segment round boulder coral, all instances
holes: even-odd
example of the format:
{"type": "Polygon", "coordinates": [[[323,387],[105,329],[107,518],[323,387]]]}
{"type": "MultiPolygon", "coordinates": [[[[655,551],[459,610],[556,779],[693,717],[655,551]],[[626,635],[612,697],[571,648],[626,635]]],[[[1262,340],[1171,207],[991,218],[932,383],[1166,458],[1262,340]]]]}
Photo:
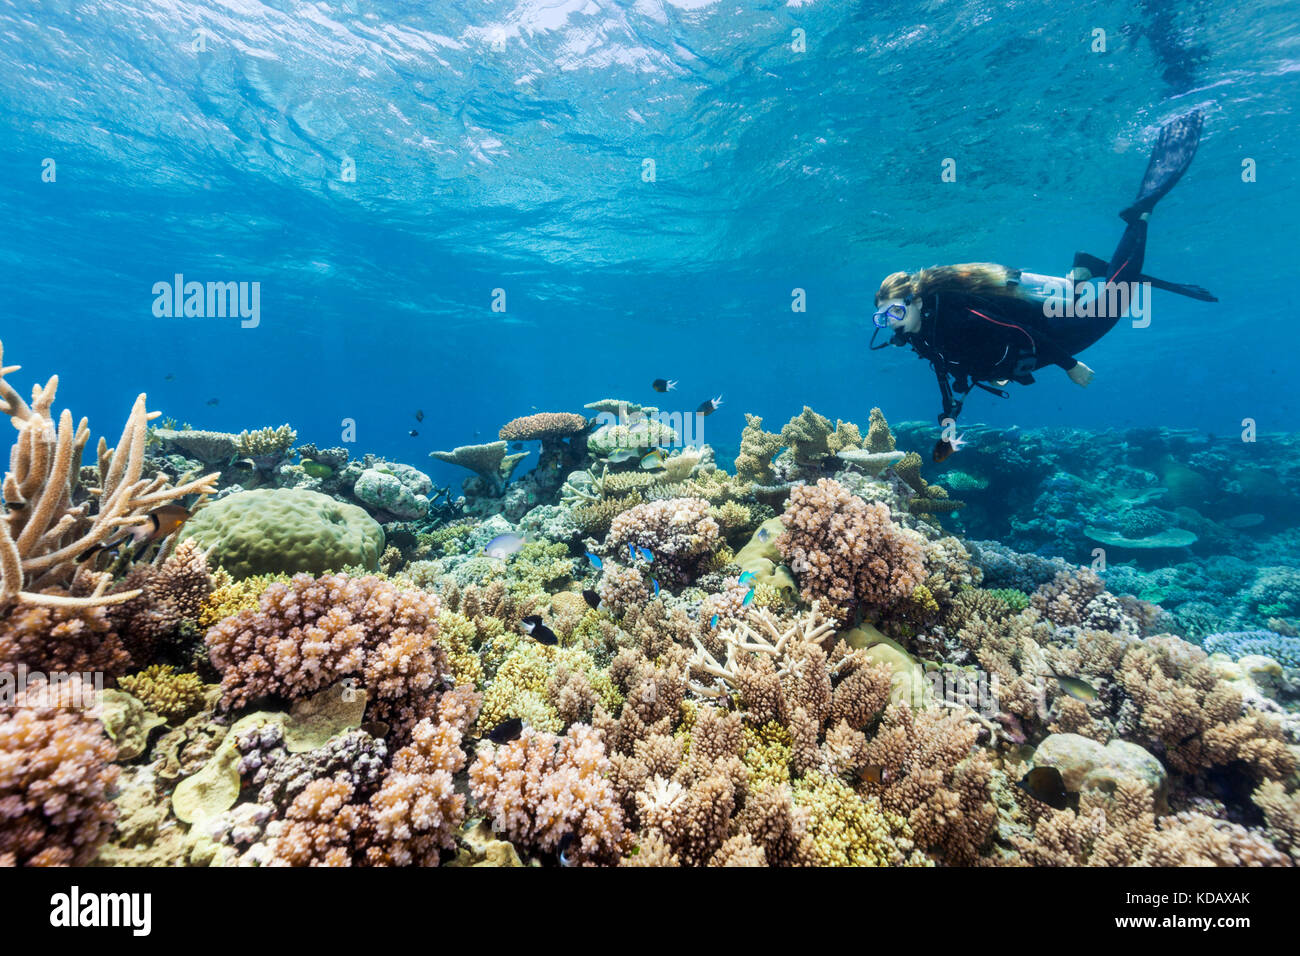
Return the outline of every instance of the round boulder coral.
{"type": "Polygon", "coordinates": [[[303,573],[318,574],[358,565],[374,571],[385,544],[383,529],[360,507],[338,501],[324,494],[304,489],[277,489],[239,492],[207,505],[187,525],[187,535],[196,539],[203,548],[212,548],[211,560],[237,578],[270,573],[303,573]]]}

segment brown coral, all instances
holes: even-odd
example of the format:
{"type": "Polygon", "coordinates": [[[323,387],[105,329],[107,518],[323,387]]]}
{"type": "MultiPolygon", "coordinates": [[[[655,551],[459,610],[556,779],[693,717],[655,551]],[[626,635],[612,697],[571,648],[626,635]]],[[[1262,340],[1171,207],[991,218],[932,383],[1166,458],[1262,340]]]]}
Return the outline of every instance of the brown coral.
{"type": "Polygon", "coordinates": [[[908,597],[925,576],[920,536],[894,525],[887,507],[878,503],[868,504],[831,479],[822,479],[814,486],[799,486],[793,489],[782,520],[785,530],[777,540],[777,546],[797,575],[805,601],[821,600],[828,611],[844,621],[851,617],[854,608],[885,608],[908,597]]]}
{"type": "Polygon", "coordinates": [[[39,680],[30,683],[16,695],[13,706],[0,708],[0,865],[87,865],[112,831],[115,810],[108,797],[119,773],[111,763],[116,754],[99,721],[83,708],[94,694],[88,685],[75,686],[68,682],[49,684],[39,680]]]}

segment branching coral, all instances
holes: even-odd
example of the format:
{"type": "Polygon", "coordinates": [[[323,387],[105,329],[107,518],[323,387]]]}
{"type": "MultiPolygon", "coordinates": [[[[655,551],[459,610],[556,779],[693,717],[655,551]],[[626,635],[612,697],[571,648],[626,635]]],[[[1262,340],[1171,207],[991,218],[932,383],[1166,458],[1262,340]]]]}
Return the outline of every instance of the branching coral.
{"type": "Polygon", "coordinates": [[[629,845],[623,812],[607,776],[610,766],[600,733],[586,724],[574,724],[562,738],[526,728],[521,737],[498,748],[489,743],[482,744],[469,772],[470,788],[476,804],[492,817],[493,830],[507,835],[512,842],[544,851],[554,851],[566,834],[574,837],[570,852],[579,863],[614,862],[629,845]]]}
{"type": "Polygon", "coordinates": [[[74,427],[72,414],[65,409],[56,424],[51,413],[59,378],[53,375],[45,386],[33,385],[31,406],[4,379],[20,367],[3,367],[3,347],[0,343],[0,407],[17,431],[2,489],[7,512],[0,519],[0,605],[16,602],[68,607],[118,603],[135,597],[133,590],[107,594],[108,579],[103,577],[91,595],[75,596],[66,593],[78,569],[77,556],[102,543],[123,528],[148,523],[150,511],[189,495],[215,492],[216,473],[173,487],[162,474],[150,479],[143,476],[148,421],[160,414],[147,412],[143,393],[137,397],[116,448],[111,451],[101,437],[98,448],[99,488],[90,490],[99,502],[95,514],[89,514],[89,501],[74,505],[82,454],[90,434],[86,418],[74,427]]]}
{"type": "Polygon", "coordinates": [[[400,590],[374,576],[355,578],[337,574],[313,578],[299,574],[287,584],[273,584],[262,594],[259,611],[245,610],[217,624],[206,636],[211,662],[222,674],[222,706],[237,707],[263,696],[303,697],[349,676],[359,676],[375,704],[374,718],[408,727],[426,713],[446,667],[445,654],[436,642],[439,597],[420,591],[400,590]]]}
{"type": "Polygon", "coordinates": [[[118,687],[139,699],[148,710],[165,718],[171,723],[178,723],[197,711],[203,702],[205,690],[202,682],[197,675],[190,673],[179,673],[172,667],[165,665],[153,665],[135,674],[119,678],[118,687]]]}
{"type": "Polygon", "coordinates": [[[919,536],[892,523],[888,507],[878,503],[868,504],[832,479],[822,479],[814,486],[800,486],[793,489],[782,520],[785,530],[776,543],[797,576],[806,601],[821,599],[829,612],[846,621],[855,609],[885,608],[908,597],[925,576],[923,553],[919,536]]]}
{"type": "Polygon", "coordinates": [[[79,704],[78,695],[93,696],[90,686],[75,687],[68,682],[51,684],[35,680],[18,693],[11,707],[0,708],[0,865],[87,865],[111,832],[115,813],[109,797],[119,769],[111,764],[116,752],[98,720],[79,704]]]}
{"type": "Polygon", "coordinates": [[[697,566],[722,543],[719,525],[708,513],[709,503],[701,498],[681,498],[638,505],[614,518],[605,546],[614,551],[625,550],[629,544],[652,550],[655,570],[666,582],[683,583],[690,581],[697,566]]]}

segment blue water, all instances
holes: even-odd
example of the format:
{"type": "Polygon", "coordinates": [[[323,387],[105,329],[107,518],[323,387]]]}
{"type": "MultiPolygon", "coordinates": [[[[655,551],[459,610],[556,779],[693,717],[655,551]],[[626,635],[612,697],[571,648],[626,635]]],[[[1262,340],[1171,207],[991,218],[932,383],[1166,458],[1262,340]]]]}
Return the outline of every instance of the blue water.
{"type": "Polygon", "coordinates": [[[501,422],[533,410],[573,410],[605,396],[652,402],[651,378],[678,378],[677,409],[723,394],[704,439],[733,448],[747,410],[778,426],[807,403],[828,416],[863,422],[876,404],[893,420],[933,419],[939,407],[930,370],[903,349],[867,353],[873,293],[884,274],[946,261],[988,260],[1059,275],[1077,248],[1108,257],[1160,122],[1195,105],[1207,111],[1206,133],[1192,170],[1153,216],[1146,271],[1216,291],[1219,305],[1159,296],[1149,329],[1121,326],[1083,356],[1098,376],[1085,392],[1052,368],[1007,402],[976,393],[963,419],[1006,425],[1168,425],[1231,434],[1249,416],[1265,431],[1295,427],[1294,299],[1300,196],[1294,3],[1011,3],[542,2],[108,2],[0,2],[0,257],[4,278],[0,335],[19,384],[60,373],[60,401],[113,438],[139,390],[164,414],[201,428],[232,430],[290,421],[304,440],[337,445],[344,418],[357,421],[357,449],[405,460],[457,485],[464,472],[428,461],[429,450],[492,439],[501,422]],[[245,330],[235,318],[155,318],[152,287],[179,272],[189,280],[261,283],[260,325],[245,330]],[[955,158],[957,182],[940,182],[940,163],[955,158]],[[1107,30],[1107,53],[1089,50],[1095,28],[1107,30]],[[791,311],[793,289],[806,290],[807,312],[791,311]],[[1258,182],[1242,182],[1244,159],[1256,161],[1258,182]],[[506,312],[492,312],[493,289],[505,289],[506,312]],[[794,30],[806,31],[806,53],[791,50],[794,30]],[[42,182],[44,159],[55,160],[55,182],[42,182]]]}

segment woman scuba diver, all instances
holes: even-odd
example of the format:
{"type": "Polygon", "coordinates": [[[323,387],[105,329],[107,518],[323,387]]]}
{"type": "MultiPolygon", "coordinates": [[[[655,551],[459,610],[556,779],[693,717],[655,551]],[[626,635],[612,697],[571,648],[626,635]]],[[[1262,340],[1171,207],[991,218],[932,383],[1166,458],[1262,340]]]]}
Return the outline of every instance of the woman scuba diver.
{"type": "Polygon", "coordinates": [[[1063,279],[1032,274],[990,263],[971,263],[892,273],[882,283],[875,297],[873,349],[907,344],[934,368],[944,405],[939,420],[946,430],[934,449],[934,461],[942,461],[961,446],[951,430],[968,392],[976,386],[1002,397],[1009,397],[1000,387],[1011,381],[1026,385],[1034,383],[1032,372],[1049,365],[1059,365],[1077,385],[1088,386],[1094,371],[1073,356],[1101,339],[1128,311],[1132,292],[1141,283],[1204,301],[1218,301],[1201,287],[1164,282],[1142,273],[1149,215],[1157,202],[1176,184],[1194,157],[1204,119],[1198,110],[1172,120],[1161,129],[1135,202],[1120,213],[1127,226],[1109,263],[1086,253],[1076,253],[1070,275],[1063,279]],[[884,328],[894,332],[891,343],[874,346],[875,335],[884,328]]]}

